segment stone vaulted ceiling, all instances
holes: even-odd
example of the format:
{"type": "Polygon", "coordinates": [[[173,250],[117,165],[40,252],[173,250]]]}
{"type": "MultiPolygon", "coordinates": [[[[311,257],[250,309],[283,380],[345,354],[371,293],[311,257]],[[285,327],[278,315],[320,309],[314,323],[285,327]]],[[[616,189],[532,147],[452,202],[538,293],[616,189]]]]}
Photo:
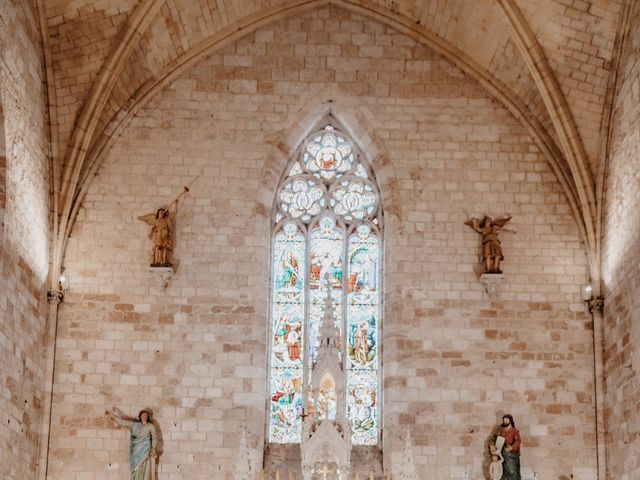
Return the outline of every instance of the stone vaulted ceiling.
{"type": "Polygon", "coordinates": [[[200,59],[261,26],[312,9],[329,5],[350,10],[389,25],[436,50],[480,84],[521,122],[550,163],[566,193],[590,257],[592,277],[597,278],[599,259],[599,198],[611,95],[615,80],[617,44],[624,33],[626,13],[634,0],[49,0],[41,1],[45,25],[45,50],[50,76],[50,94],[55,184],[55,234],[53,279],[60,267],[68,235],[87,188],[108,148],[135,112],[181,72],[200,59]]]}

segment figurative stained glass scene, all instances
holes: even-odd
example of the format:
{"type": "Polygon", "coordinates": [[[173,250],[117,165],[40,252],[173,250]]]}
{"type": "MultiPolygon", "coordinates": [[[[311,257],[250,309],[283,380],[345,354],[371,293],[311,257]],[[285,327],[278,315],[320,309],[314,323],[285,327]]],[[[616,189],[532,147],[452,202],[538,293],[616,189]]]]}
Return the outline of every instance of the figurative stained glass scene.
{"type": "MultiPolygon", "coordinates": [[[[343,400],[352,431],[352,443],[356,445],[376,445],[379,437],[378,419],[380,415],[378,397],[380,362],[379,358],[381,238],[380,198],[375,181],[353,142],[335,126],[328,124],[321,130],[312,134],[303,142],[298,154],[291,162],[276,194],[271,269],[271,287],[270,404],[269,441],[273,443],[300,443],[303,406],[312,407],[311,373],[318,346],[319,332],[327,295],[332,294],[334,319],[344,354],[341,358],[346,374],[343,400]]],[[[320,380],[317,405],[319,418],[335,419],[338,399],[335,381],[331,375],[325,375],[320,380]]]]}
{"type": "Polygon", "coordinates": [[[275,443],[296,443],[300,441],[301,429],[301,423],[300,412],[302,408],[302,398],[301,394],[302,376],[302,369],[289,369],[271,368],[271,393],[270,432],[270,440],[275,443]]]}
{"type": "Polygon", "coordinates": [[[305,251],[306,240],[302,232],[294,222],[287,222],[275,235],[272,270],[273,277],[271,310],[272,326],[270,398],[270,441],[280,443],[290,443],[300,441],[300,413],[302,402],[301,390],[303,369],[304,321],[306,256],[305,251]]]}
{"type": "Polygon", "coordinates": [[[350,236],[348,252],[347,307],[347,413],[351,425],[352,439],[353,444],[367,445],[376,444],[378,428],[377,390],[379,373],[378,348],[378,322],[380,307],[379,274],[380,268],[379,261],[380,255],[379,240],[369,225],[363,224],[357,227],[355,232],[350,236]]]}
{"type": "Polygon", "coordinates": [[[372,445],[377,443],[377,400],[378,378],[376,370],[362,371],[352,371],[347,374],[347,415],[351,425],[352,443],[356,445],[372,445]]]}
{"type": "Polygon", "coordinates": [[[378,240],[368,225],[361,225],[351,237],[349,244],[349,273],[347,281],[347,303],[348,369],[363,368],[375,369],[377,365],[377,320],[379,308],[378,274],[379,268],[378,261],[379,255],[378,240]]]}

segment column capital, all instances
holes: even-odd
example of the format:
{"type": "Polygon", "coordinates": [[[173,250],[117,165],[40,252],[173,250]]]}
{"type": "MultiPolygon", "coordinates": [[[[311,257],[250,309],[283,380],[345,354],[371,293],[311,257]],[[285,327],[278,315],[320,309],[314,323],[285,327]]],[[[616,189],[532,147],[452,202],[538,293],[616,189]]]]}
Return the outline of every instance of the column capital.
{"type": "Polygon", "coordinates": [[[604,299],[601,295],[597,297],[592,297],[588,302],[588,307],[590,312],[593,313],[597,311],[601,313],[603,312],[604,304],[604,299]]]}
{"type": "Polygon", "coordinates": [[[63,301],[64,297],[64,292],[60,290],[49,290],[47,293],[47,301],[51,304],[59,304],[63,301]]]}

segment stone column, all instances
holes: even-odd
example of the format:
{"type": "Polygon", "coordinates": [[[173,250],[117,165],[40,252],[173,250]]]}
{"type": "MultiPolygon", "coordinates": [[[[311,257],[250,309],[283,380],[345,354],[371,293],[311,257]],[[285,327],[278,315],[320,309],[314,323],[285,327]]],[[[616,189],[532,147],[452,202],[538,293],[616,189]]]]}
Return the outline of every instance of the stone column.
{"type": "Polygon", "coordinates": [[[596,412],[596,440],[597,454],[598,480],[607,480],[606,450],[605,435],[604,374],[603,351],[604,347],[603,324],[603,318],[604,300],[602,296],[592,298],[588,302],[589,311],[592,313],[593,325],[594,369],[594,399],[596,412]]]}
{"type": "Polygon", "coordinates": [[[55,359],[59,306],[64,297],[64,292],[60,290],[50,290],[47,294],[49,305],[44,335],[45,349],[44,382],[42,390],[43,394],[43,408],[40,431],[38,461],[36,478],[39,480],[45,480],[47,476],[51,423],[52,403],[55,368],[55,359]]]}

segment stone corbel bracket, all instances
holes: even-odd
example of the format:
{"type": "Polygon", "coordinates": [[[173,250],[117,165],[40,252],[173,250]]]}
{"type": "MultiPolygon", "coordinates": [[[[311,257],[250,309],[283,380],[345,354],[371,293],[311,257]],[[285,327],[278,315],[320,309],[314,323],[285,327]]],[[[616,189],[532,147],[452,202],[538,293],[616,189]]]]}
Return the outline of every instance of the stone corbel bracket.
{"type": "Polygon", "coordinates": [[[590,312],[592,313],[595,311],[602,313],[604,308],[604,299],[601,295],[597,297],[591,298],[588,302],[588,307],[590,312]]]}
{"type": "Polygon", "coordinates": [[[504,280],[504,274],[494,273],[485,273],[480,276],[480,282],[484,287],[488,295],[492,299],[498,298],[499,288],[504,280]]]}
{"type": "Polygon", "coordinates": [[[175,271],[173,266],[163,267],[154,267],[150,266],[149,270],[153,275],[156,281],[156,284],[164,289],[166,289],[170,281],[175,275],[175,271]]]}
{"type": "Polygon", "coordinates": [[[47,293],[47,299],[50,304],[61,304],[64,298],[64,292],[61,290],[49,290],[47,293]]]}

